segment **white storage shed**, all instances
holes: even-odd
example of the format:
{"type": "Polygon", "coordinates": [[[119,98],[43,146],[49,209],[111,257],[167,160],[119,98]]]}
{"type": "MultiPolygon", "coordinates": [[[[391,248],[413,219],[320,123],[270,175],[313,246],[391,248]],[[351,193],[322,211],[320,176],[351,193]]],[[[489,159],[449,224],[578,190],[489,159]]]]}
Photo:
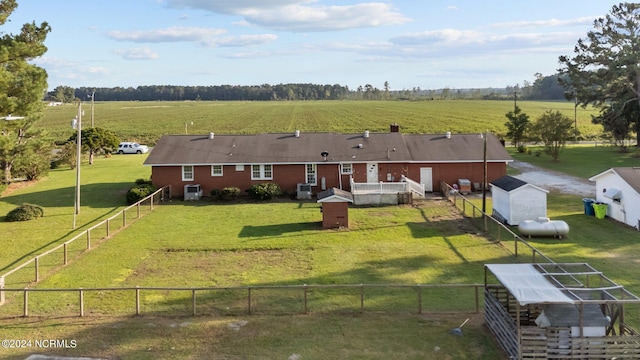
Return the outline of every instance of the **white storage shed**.
{"type": "Polygon", "coordinates": [[[602,203],[608,204],[607,209],[607,216],[640,230],[640,167],[613,167],[588,179],[596,182],[596,201],[602,203]]]}
{"type": "Polygon", "coordinates": [[[542,217],[547,217],[547,197],[548,191],[511,176],[506,175],[491,182],[492,206],[492,215],[509,225],[516,225],[525,220],[536,220],[542,217]]]}

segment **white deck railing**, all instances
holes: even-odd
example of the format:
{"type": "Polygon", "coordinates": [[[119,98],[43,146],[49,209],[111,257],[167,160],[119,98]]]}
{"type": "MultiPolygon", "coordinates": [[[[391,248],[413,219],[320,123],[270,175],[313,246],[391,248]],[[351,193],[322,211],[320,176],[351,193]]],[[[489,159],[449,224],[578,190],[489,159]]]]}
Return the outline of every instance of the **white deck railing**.
{"type": "Polygon", "coordinates": [[[350,178],[351,192],[354,194],[389,194],[405,192],[411,192],[423,197],[424,197],[424,185],[407,178],[403,176],[401,182],[390,182],[368,183],[358,183],[354,182],[353,178],[350,178]]]}

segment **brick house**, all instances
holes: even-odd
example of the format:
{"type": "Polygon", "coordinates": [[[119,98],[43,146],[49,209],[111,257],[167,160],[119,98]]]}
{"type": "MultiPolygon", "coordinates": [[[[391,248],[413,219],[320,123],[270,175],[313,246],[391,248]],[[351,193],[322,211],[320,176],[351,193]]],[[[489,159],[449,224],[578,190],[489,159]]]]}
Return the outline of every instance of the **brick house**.
{"type": "MultiPolygon", "coordinates": [[[[483,154],[483,139],[477,134],[404,134],[397,131],[397,125],[392,125],[390,133],[372,133],[365,131],[359,134],[307,133],[297,131],[290,133],[271,133],[251,135],[166,135],[161,137],[145,161],[145,165],[152,167],[152,183],[158,187],[170,185],[173,196],[182,196],[185,184],[200,184],[204,194],[208,195],[212,189],[221,189],[231,186],[246,190],[254,183],[275,182],[286,192],[295,193],[299,183],[311,184],[313,194],[333,187],[350,191],[350,177],[356,182],[371,183],[400,181],[403,176],[425,185],[425,192],[437,191],[441,180],[452,184],[462,177],[473,182],[482,182],[484,169],[483,154]]],[[[498,139],[490,133],[486,141],[487,179],[491,181],[505,175],[507,163],[513,160],[498,139]]]]}

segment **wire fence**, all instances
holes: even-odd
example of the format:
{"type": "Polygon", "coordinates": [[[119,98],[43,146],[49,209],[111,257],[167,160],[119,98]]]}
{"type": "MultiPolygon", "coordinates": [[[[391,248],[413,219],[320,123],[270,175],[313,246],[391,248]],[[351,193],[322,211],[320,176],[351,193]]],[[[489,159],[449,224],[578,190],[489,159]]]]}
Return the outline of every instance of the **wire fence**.
{"type": "Polygon", "coordinates": [[[13,287],[26,286],[37,282],[60,267],[68,264],[70,260],[77,258],[92,248],[92,244],[110,237],[148,213],[152,212],[155,206],[162,203],[170,192],[170,188],[164,187],[141,200],[125,208],[114,215],[94,225],[61,244],[28,260],[0,276],[0,306],[6,302],[4,287],[13,287]]]}
{"type": "Polygon", "coordinates": [[[344,285],[332,284],[328,285],[300,285],[278,286],[213,287],[186,288],[176,287],[79,288],[68,289],[6,288],[2,291],[18,293],[3,308],[3,317],[28,316],[40,316],[141,315],[179,316],[214,315],[283,315],[316,313],[410,312],[419,314],[445,312],[479,313],[484,306],[482,293],[484,284],[421,284],[409,285],[387,284],[364,284],[344,285]]]}
{"type": "Polygon", "coordinates": [[[551,259],[538,250],[501,222],[484,212],[470,200],[447,183],[441,182],[441,192],[456,208],[460,210],[462,215],[473,223],[477,228],[482,230],[488,234],[492,239],[499,242],[516,257],[529,257],[531,263],[537,263],[541,262],[552,263],[556,263],[551,259]]]}

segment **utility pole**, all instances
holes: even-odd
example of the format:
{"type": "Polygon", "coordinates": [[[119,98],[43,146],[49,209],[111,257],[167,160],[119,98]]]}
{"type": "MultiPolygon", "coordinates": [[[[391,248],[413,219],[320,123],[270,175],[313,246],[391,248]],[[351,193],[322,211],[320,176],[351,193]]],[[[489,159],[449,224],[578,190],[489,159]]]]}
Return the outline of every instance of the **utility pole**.
{"type": "Polygon", "coordinates": [[[81,147],[81,129],[82,113],[81,101],[78,102],[78,112],[76,118],[72,123],[77,131],[77,138],[76,161],[76,182],[75,195],[74,208],[73,225],[73,229],[77,228],[76,227],[76,218],[80,211],[80,176],[81,154],[82,156],[81,147]]]}
{"type": "Polygon", "coordinates": [[[91,127],[94,128],[94,101],[95,91],[90,95],[88,95],[86,96],[91,98],[91,127]]]}

